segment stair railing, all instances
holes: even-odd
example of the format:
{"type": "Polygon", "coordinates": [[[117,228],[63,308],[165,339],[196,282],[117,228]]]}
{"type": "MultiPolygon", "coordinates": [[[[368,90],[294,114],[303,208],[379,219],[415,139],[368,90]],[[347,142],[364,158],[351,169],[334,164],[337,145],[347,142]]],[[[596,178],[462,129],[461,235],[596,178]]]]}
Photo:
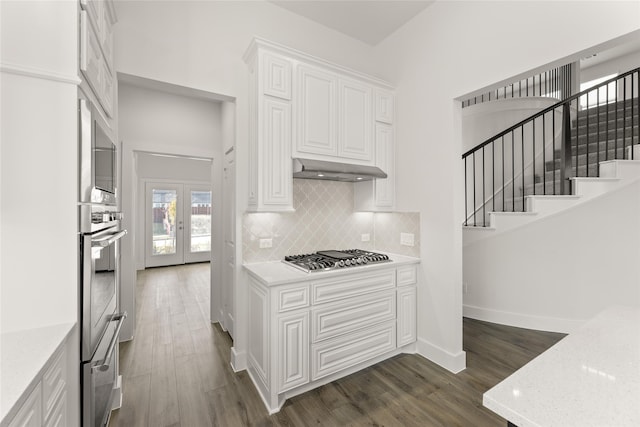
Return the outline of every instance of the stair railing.
{"type": "Polygon", "coordinates": [[[526,212],[526,197],[530,195],[571,195],[571,177],[598,177],[598,166],[601,161],[621,159],[634,159],[634,145],[638,144],[640,136],[638,121],[640,109],[638,93],[640,68],[636,68],[565,99],[525,119],[492,137],[463,154],[465,190],[465,226],[488,226],[488,212],[526,212]]]}

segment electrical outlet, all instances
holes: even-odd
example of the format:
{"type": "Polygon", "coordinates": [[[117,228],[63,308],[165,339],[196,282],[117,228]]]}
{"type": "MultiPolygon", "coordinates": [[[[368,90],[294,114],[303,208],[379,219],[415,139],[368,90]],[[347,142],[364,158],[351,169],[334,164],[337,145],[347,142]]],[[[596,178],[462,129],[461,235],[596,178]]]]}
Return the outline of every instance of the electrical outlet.
{"type": "Polygon", "coordinates": [[[369,233],[365,233],[361,235],[361,241],[364,242],[369,242],[370,240],[370,235],[369,233]]]}
{"type": "Polygon", "coordinates": [[[400,236],[400,244],[406,246],[414,246],[414,234],[410,233],[401,233],[400,236]]]}
{"type": "Polygon", "coordinates": [[[467,282],[463,282],[463,294],[468,294],[469,290],[468,288],[468,284],[467,282]]]}
{"type": "Polygon", "coordinates": [[[265,248],[271,248],[272,246],[272,239],[270,238],[266,239],[260,239],[259,243],[259,247],[262,249],[265,248]]]}

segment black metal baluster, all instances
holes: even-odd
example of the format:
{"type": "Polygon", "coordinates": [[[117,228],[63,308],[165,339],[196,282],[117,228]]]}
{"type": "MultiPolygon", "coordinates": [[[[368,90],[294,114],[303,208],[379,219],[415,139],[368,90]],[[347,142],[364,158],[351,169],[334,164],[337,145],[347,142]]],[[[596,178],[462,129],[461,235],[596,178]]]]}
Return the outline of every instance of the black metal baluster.
{"type": "Polygon", "coordinates": [[[614,126],[615,134],[613,140],[614,145],[614,149],[616,153],[616,160],[618,157],[618,128],[621,126],[618,126],[618,81],[616,78],[616,101],[614,105],[615,107],[614,106],[616,113],[616,125],[614,126]]]}
{"type": "Polygon", "coordinates": [[[626,75],[623,79],[623,153],[622,158],[624,159],[625,158],[626,146],[626,117],[627,113],[626,104],[626,98],[627,94],[626,89],[626,75]]]}
{"type": "Polygon", "coordinates": [[[597,135],[596,137],[597,157],[597,175],[595,176],[599,176],[600,154],[600,105],[599,98],[600,88],[598,88],[596,92],[596,101],[597,105],[596,110],[597,117],[596,124],[596,131],[597,135]]]}
{"type": "Polygon", "coordinates": [[[606,151],[605,160],[608,160],[609,144],[609,108],[610,110],[609,101],[609,84],[607,84],[606,87],[606,114],[605,118],[606,122],[605,129],[606,134],[605,141],[605,149],[606,151]]]}
{"type": "Polygon", "coordinates": [[[511,179],[512,187],[512,212],[516,211],[515,210],[515,164],[514,143],[515,145],[514,138],[514,132],[512,129],[511,133],[512,151],[512,181],[511,179]]]}
{"type": "Polygon", "coordinates": [[[502,165],[501,169],[502,177],[502,212],[504,212],[506,208],[505,205],[505,196],[506,184],[504,179],[505,175],[505,168],[504,159],[505,155],[504,150],[504,135],[502,135],[502,142],[501,146],[502,150],[502,165]]]}
{"type": "Polygon", "coordinates": [[[492,201],[492,211],[495,211],[495,194],[496,196],[495,189],[495,140],[491,142],[492,150],[492,201]]]}
{"type": "MultiPolygon", "coordinates": [[[[634,89],[634,74],[631,74],[631,139],[630,146],[631,146],[629,159],[633,160],[634,158],[634,116],[634,98],[635,94],[634,89]]],[[[640,121],[638,124],[640,130],[640,121]]],[[[637,101],[637,95],[636,98],[637,101]]],[[[640,143],[640,141],[637,142],[640,143]]]]}
{"type": "Polygon", "coordinates": [[[576,103],[576,109],[577,113],[576,118],[576,138],[575,136],[576,143],[575,164],[575,175],[573,176],[579,176],[578,174],[578,170],[579,148],[579,129],[580,125],[579,120],[581,111],[579,110],[580,106],[579,104],[579,100],[577,100],[576,103]]]}
{"type": "Polygon", "coordinates": [[[555,120],[555,115],[556,109],[552,109],[552,142],[553,148],[552,152],[553,152],[552,156],[553,162],[553,171],[552,169],[553,177],[553,194],[556,195],[556,161],[555,157],[556,153],[556,143],[555,120]]]}
{"type": "MultiPolygon", "coordinates": [[[[589,155],[589,118],[590,114],[589,101],[589,94],[592,92],[587,92],[586,97],[586,153],[586,176],[589,177],[589,160],[590,162],[589,155]]],[[[578,148],[576,155],[578,156],[579,154],[579,150],[578,148]]],[[[579,122],[577,126],[580,126],[579,122]]]]}
{"type": "Polygon", "coordinates": [[[525,150],[524,137],[524,126],[525,125],[521,126],[521,157],[522,179],[522,197],[523,211],[524,213],[525,191],[525,178],[524,163],[524,159],[525,155],[524,154],[525,150]]]}
{"type": "Polygon", "coordinates": [[[483,146],[482,149],[482,211],[483,215],[482,218],[483,222],[483,226],[485,225],[486,217],[485,206],[486,208],[486,197],[485,190],[486,186],[485,179],[486,176],[485,171],[485,146],[483,146]]]}
{"type": "Polygon", "coordinates": [[[566,184],[571,172],[571,129],[570,106],[570,102],[563,104],[563,124],[562,131],[563,137],[562,141],[561,158],[560,181],[560,190],[562,195],[567,194],[566,184]]]}
{"type": "Polygon", "coordinates": [[[473,177],[473,208],[472,206],[473,212],[473,218],[474,226],[477,226],[476,215],[476,210],[477,212],[476,205],[476,179],[475,162],[476,164],[475,157],[475,150],[472,154],[473,170],[472,169],[473,177]]]}
{"type": "Polygon", "coordinates": [[[468,188],[467,166],[467,158],[466,156],[462,159],[464,159],[464,180],[465,186],[464,190],[465,194],[465,217],[464,226],[468,226],[468,192],[467,188],[468,188]]]}
{"type": "MultiPolygon", "coordinates": [[[[542,194],[546,196],[546,150],[545,133],[546,135],[545,118],[546,114],[542,114],[542,139],[543,159],[542,164],[543,186],[543,190],[542,194]]],[[[534,160],[534,165],[535,163],[535,158],[534,160]]]]}
{"type": "Polygon", "coordinates": [[[532,150],[533,158],[532,156],[533,161],[532,161],[533,183],[533,195],[537,194],[536,193],[536,173],[535,165],[536,161],[535,150],[536,141],[535,134],[535,117],[532,121],[532,150]]]}

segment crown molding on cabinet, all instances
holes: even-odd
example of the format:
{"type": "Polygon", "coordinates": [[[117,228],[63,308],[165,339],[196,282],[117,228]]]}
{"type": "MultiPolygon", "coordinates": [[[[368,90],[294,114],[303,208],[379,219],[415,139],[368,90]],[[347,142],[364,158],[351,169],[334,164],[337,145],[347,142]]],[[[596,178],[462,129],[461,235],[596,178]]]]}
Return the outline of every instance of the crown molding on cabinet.
{"type": "Polygon", "coordinates": [[[257,52],[257,48],[267,48],[272,52],[281,54],[294,60],[298,60],[313,65],[328,68],[332,71],[340,73],[384,88],[390,90],[394,90],[394,87],[389,82],[373,77],[369,75],[322,59],[314,56],[289,47],[270,41],[255,36],[243,56],[243,60],[249,65],[253,64],[253,59],[257,52]]]}

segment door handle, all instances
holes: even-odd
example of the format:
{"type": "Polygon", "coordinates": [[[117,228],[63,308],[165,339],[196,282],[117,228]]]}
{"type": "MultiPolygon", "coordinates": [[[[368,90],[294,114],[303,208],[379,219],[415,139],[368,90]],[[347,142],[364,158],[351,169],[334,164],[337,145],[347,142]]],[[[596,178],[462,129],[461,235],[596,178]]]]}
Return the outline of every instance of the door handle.
{"type": "Polygon", "coordinates": [[[96,370],[105,371],[109,369],[110,365],[108,362],[110,360],[114,350],[115,346],[118,341],[119,333],[123,324],[123,323],[127,316],[127,311],[117,314],[112,317],[111,321],[118,321],[118,326],[117,324],[116,330],[109,344],[105,357],[95,365],[92,368],[92,370],[96,370]]]}
{"type": "Polygon", "coordinates": [[[97,240],[92,240],[91,246],[94,247],[106,247],[110,245],[124,236],[128,233],[126,229],[121,231],[113,234],[101,239],[97,240]]]}

